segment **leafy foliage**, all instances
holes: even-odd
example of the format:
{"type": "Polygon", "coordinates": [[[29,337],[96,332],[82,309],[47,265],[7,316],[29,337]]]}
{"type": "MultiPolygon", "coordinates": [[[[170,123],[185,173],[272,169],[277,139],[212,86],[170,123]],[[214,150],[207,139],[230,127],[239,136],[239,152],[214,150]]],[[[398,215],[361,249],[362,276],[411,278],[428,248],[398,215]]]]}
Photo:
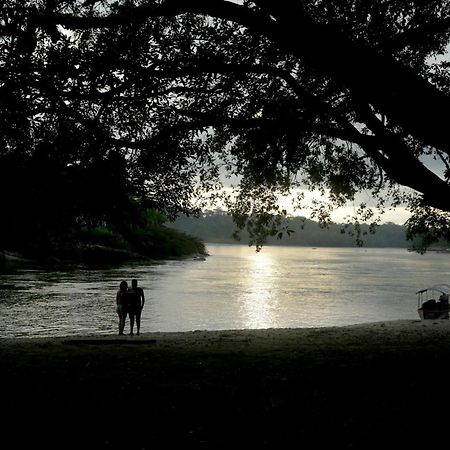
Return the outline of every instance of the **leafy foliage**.
{"type": "Polygon", "coordinates": [[[166,217],[154,210],[146,210],[131,224],[126,228],[122,226],[120,233],[117,228],[105,226],[83,227],[77,237],[81,245],[81,260],[86,252],[86,248],[90,253],[92,246],[106,247],[104,260],[108,258],[111,250],[119,250],[124,252],[125,256],[139,258],[149,257],[155,259],[170,258],[197,255],[206,255],[206,249],[201,239],[166,226],[166,217]]]}
{"type": "MultiPolygon", "coordinates": [[[[43,198],[64,205],[38,221],[55,236],[57,223],[106,220],[116,226],[134,221],[133,210],[151,206],[173,218],[180,212],[195,214],[207,203],[223,197],[240,227],[249,229],[251,240],[258,249],[268,238],[281,232],[283,211],[276,201],[279,195],[306,189],[318,189],[329,195],[330,205],[316,203],[314,217],[327,224],[333,208],[357,201],[359,191],[374,196],[379,210],[406,202],[411,206],[410,236],[429,232],[432,222],[415,227],[415,217],[450,211],[448,116],[450,108],[448,62],[431,59],[445,53],[449,38],[450,2],[441,0],[421,1],[306,0],[282,3],[272,0],[246,0],[240,3],[218,0],[162,0],[76,1],[47,0],[16,2],[8,0],[0,15],[0,127],[0,157],[17,168],[33,167],[43,147],[55,166],[45,174],[44,189],[66,193],[62,202],[42,192],[31,214],[36,217],[45,210],[43,198]],[[240,184],[230,196],[220,189],[223,172],[240,184]]],[[[355,227],[369,217],[378,222],[373,210],[361,204],[355,227]]],[[[12,202],[28,206],[26,193],[12,202]]],[[[5,183],[21,191],[10,176],[5,183]]]]}

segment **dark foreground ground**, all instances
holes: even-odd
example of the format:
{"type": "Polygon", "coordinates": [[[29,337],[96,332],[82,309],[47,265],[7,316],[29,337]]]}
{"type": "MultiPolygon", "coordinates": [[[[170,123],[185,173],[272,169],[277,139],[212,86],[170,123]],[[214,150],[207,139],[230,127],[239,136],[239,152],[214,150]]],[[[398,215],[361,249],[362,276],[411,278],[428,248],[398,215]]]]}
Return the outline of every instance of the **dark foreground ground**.
{"type": "Polygon", "coordinates": [[[233,447],[329,449],[404,448],[410,445],[433,448],[447,432],[447,409],[450,404],[449,384],[450,364],[450,321],[398,321],[339,328],[200,332],[184,333],[155,333],[134,337],[103,336],[79,338],[37,339],[0,339],[0,378],[2,389],[2,448],[112,448],[135,449],[166,448],[229,448],[233,447]]]}

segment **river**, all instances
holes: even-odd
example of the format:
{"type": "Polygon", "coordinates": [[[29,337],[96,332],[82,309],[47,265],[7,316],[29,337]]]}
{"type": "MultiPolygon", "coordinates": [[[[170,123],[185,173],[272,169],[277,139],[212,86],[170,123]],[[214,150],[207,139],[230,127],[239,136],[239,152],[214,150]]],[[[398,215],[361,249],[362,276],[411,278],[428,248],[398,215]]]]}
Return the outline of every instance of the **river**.
{"type": "Polygon", "coordinates": [[[418,320],[416,291],[436,283],[450,283],[450,254],[431,252],[422,255],[401,249],[343,248],[317,248],[278,246],[266,246],[258,253],[252,248],[242,245],[206,244],[210,256],[203,260],[171,260],[148,265],[134,264],[100,268],[79,266],[43,268],[18,265],[0,273],[0,337],[39,337],[113,334],[117,332],[117,318],[115,308],[115,297],[120,281],[137,278],[146,295],[146,301],[142,316],[141,332],[265,328],[308,327],[337,326],[377,321],[403,319],[418,320]]]}

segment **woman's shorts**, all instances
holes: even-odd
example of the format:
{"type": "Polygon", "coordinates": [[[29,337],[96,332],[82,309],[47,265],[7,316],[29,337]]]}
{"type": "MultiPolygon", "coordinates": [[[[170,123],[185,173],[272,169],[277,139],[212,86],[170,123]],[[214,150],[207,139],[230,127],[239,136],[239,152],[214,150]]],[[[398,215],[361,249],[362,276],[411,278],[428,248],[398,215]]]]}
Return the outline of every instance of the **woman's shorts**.
{"type": "Polygon", "coordinates": [[[117,305],[117,309],[116,310],[119,315],[126,315],[128,313],[128,309],[127,306],[123,305],[117,305]]]}

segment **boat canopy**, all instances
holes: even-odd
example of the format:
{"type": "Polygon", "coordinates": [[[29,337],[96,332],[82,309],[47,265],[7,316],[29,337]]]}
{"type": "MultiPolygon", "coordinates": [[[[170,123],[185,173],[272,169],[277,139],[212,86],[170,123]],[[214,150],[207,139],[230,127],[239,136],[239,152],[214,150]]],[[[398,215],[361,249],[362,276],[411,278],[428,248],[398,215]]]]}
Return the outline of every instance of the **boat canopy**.
{"type": "Polygon", "coordinates": [[[438,284],[434,285],[425,289],[420,290],[415,293],[418,294],[431,290],[437,291],[448,295],[450,294],[450,285],[446,284],[438,284]]]}

